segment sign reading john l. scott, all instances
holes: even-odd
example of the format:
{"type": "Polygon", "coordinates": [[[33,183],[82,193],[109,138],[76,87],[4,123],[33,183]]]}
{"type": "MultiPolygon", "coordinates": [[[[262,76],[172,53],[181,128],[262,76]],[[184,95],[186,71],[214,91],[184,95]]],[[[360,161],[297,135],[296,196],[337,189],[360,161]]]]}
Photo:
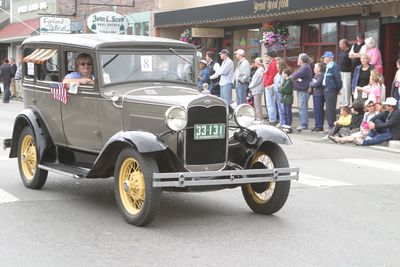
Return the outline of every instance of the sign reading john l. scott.
{"type": "Polygon", "coordinates": [[[45,33],[51,33],[49,32],[56,33],[70,33],[70,27],[71,23],[69,18],[48,17],[41,17],[40,20],[40,32],[45,33]]]}
{"type": "Polygon", "coordinates": [[[101,12],[95,13],[89,16],[87,20],[87,25],[90,30],[96,33],[119,34],[123,34],[126,32],[128,25],[127,19],[123,16],[117,13],[108,11],[101,12]]]}

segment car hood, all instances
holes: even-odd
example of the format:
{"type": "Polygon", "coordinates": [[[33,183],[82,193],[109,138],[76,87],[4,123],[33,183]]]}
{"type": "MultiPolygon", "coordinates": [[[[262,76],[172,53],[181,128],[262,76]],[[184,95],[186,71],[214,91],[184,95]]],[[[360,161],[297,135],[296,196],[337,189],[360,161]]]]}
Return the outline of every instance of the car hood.
{"type": "Polygon", "coordinates": [[[172,106],[174,105],[186,107],[189,103],[197,99],[205,97],[218,98],[218,97],[207,94],[201,93],[194,87],[183,85],[156,85],[142,84],[139,86],[135,84],[135,89],[132,89],[132,85],[130,86],[126,85],[115,88],[107,88],[106,92],[116,91],[116,88],[120,96],[123,103],[129,102],[152,103],[159,105],[172,106]]]}

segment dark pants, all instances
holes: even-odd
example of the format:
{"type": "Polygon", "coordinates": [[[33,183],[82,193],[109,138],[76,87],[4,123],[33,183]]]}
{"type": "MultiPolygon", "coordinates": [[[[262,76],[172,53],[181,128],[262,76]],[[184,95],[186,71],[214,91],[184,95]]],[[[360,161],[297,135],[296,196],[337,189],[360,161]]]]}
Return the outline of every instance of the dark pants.
{"type": "Polygon", "coordinates": [[[324,120],[324,96],[322,95],[313,95],[314,108],[315,126],[317,128],[323,128],[324,120]]]}
{"type": "Polygon", "coordinates": [[[292,122],[292,104],[283,104],[284,108],[284,114],[281,114],[285,116],[285,121],[286,125],[291,126],[292,122]]]}
{"type": "Polygon", "coordinates": [[[3,84],[4,92],[3,103],[8,103],[10,99],[10,84],[4,83],[3,84]]]}
{"type": "Polygon", "coordinates": [[[368,136],[372,138],[370,139],[365,139],[362,144],[363,146],[374,145],[382,143],[386,141],[392,140],[393,138],[392,134],[388,131],[384,133],[379,133],[375,131],[370,131],[369,135],[368,136]]]}
{"type": "Polygon", "coordinates": [[[324,92],[324,96],[326,104],[326,115],[329,128],[333,128],[334,124],[334,123],[336,120],[336,111],[337,95],[337,91],[335,90],[329,90],[325,89],[324,92]]]}

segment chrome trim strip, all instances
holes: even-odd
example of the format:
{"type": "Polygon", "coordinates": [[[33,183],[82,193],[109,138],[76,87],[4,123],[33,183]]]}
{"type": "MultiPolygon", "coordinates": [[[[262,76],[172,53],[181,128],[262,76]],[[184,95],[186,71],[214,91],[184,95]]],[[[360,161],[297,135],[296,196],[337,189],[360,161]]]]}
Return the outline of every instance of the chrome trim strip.
{"type": "Polygon", "coordinates": [[[130,114],[129,115],[130,117],[134,117],[147,119],[151,119],[164,121],[164,118],[162,117],[150,116],[146,115],[130,114]]]}
{"type": "Polygon", "coordinates": [[[153,187],[179,187],[198,186],[221,185],[234,185],[255,183],[268,182],[275,182],[291,180],[299,180],[299,167],[294,168],[285,168],[263,169],[230,170],[201,172],[186,172],[164,173],[153,173],[153,187]],[[257,175],[257,177],[246,178],[247,175],[257,175]],[[230,177],[225,179],[215,179],[219,177],[230,177]]]}

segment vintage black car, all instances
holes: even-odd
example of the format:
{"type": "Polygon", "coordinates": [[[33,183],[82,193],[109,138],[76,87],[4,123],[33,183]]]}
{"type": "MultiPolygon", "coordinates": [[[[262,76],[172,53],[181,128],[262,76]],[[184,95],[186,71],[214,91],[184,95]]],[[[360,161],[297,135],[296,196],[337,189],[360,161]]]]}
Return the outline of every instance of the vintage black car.
{"type": "Polygon", "coordinates": [[[65,174],[77,179],[114,177],[116,202],[122,215],[127,222],[139,226],[149,224],[159,212],[161,191],[197,191],[216,190],[241,186],[245,201],[254,212],[262,214],[272,214],[281,209],[287,200],[290,187],[290,180],[298,178],[299,168],[291,168],[280,144],[291,144],[289,137],[279,129],[271,126],[254,124],[254,109],[248,105],[240,105],[232,113],[226,101],[218,97],[198,91],[194,82],[196,67],[199,59],[195,46],[170,39],[131,36],[82,34],[78,35],[46,35],[31,37],[23,41],[23,96],[25,109],[16,117],[12,137],[6,143],[10,150],[10,158],[17,157],[22,181],[27,188],[38,189],[44,187],[49,171],[65,174]],[[62,84],[64,75],[77,70],[74,62],[76,56],[82,53],[88,54],[93,60],[93,74],[94,84],[62,84]]]}

